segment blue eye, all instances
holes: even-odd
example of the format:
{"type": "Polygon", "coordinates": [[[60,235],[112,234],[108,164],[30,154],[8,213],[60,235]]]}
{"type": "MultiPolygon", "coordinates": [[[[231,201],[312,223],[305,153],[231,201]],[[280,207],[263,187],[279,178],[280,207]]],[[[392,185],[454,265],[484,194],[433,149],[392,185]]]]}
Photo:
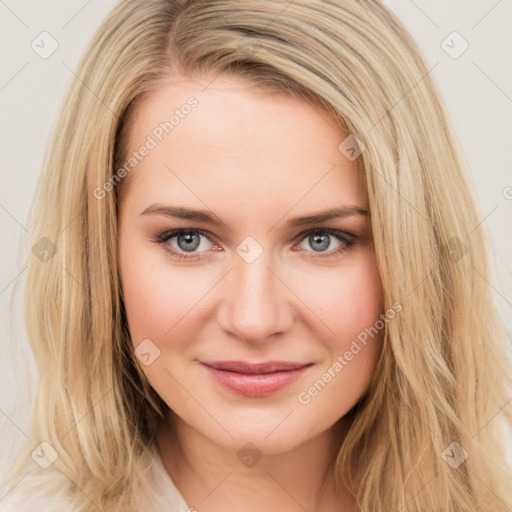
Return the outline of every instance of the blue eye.
{"type": "Polygon", "coordinates": [[[154,241],[165,246],[167,251],[181,259],[194,258],[197,256],[192,256],[198,252],[203,252],[205,251],[196,251],[201,245],[201,236],[212,243],[206,233],[200,230],[194,229],[178,229],[170,232],[165,232],[155,238],[154,241]],[[173,239],[176,239],[176,245],[168,243],[173,239]],[[185,253],[191,253],[190,257],[185,253]]]}
{"type": "Polygon", "coordinates": [[[302,235],[301,241],[306,240],[308,245],[313,248],[313,252],[319,254],[313,257],[330,257],[341,253],[351,246],[355,243],[355,236],[336,230],[322,228],[320,229],[312,230],[306,233],[306,237],[302,235]],[[327,250],[331,245],[333,238],[335,238],[338,243],[337,247],[328,251],[327,250]],[[322,254],[326,251],[326,255],[322,254]]]}
{"type": "MultiPolygon", "coordinates": [[[[208,243],[216,246],[208,233],[198,229],[177,229],[171,231],[162,233],[153,238],[153,241],[164,246],[165,250],[179,259],[183,259],[196,260],[202,257],[199,255],[204,252],[208,252],[208,243]],[[206,249],[201,239],[202,237],[208,241],[206,249]],[[174,243],[169,243],[174,239],[174,243]]],[[[312,258],[327,258],[334,257],[341,254],[357,242],[356,236],[341,231],[325,228],[317,228],[300,234],[295,240],[302,242],[306,240],[312,250],[303,247],[298,250],[312,253],[312,258]],[[334,249],[327,250],[331,245],[333,238],[339,243],[334,249]]]]}

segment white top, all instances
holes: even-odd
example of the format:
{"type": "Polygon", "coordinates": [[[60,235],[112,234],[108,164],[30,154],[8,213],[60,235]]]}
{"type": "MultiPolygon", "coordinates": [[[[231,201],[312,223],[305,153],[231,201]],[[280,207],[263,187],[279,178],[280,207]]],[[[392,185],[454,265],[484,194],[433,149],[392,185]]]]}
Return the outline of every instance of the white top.
{"type": "MultiPolygon", "coordinates": [[[[42,497],[34,495],[35,483],[30,477],[31,472],[29,472],[13,487],[9,489],[0,489],[0,512],[24,512],[28,510],[42,512],[71,512],[69,497],[53,492],[53,496],[42,497]]],[[[148,471],[151,473],[150,479],[152,483],[150,496],[139,496],[134,505],[139,512],[153,512],[157,511],[174,512],[189,512],[194,509],[188,507],[183,497],[174,484],[164,467],[159,453],[155,451],[154,462],[148,471]]],[[[40,470],[38,470],[38,488],[41,488],[40,470]]]]}

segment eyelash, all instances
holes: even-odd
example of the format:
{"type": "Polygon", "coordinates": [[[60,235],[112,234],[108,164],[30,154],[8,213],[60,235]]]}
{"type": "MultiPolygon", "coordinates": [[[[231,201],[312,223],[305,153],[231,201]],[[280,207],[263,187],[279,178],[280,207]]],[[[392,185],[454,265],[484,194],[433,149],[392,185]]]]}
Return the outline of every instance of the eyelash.
{"type": "MultiPolygon", "coordinates": [[[[315,228],[302,233],[297,236],[294,241],[301,241],[312,234],[331,235],[343,243],[340,247],[326,254],[319,253],[311,258],[315,259],[325,259],[334,257],[344,252],[357,243],[357,239],[354,235],[350,235],[341,231],[327,228],[315,228]]],[[[182,234],[199,234],[207,238],[210,242],[215,243],[211,238],[207,232],[199,229],[176,229],[171,231],[167,231],[157,235],[151,241],[163,245],[165,250],[170,253],[175,257],[182,260],[197,260],[198,258],[194,256],[188,256],[171,248],[166,244],[170,239],[182,234]]],[[[199,253],[189,253],[192,254],[201,254],[199,253]]],[[[313,251],[305,251],[308,252],[315,252],[313,251]]]]}

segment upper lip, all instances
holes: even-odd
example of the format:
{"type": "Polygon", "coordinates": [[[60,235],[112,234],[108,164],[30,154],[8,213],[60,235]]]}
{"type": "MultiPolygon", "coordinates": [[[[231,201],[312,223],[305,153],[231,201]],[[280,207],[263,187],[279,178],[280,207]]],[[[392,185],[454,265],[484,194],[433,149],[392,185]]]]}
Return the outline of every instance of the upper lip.
{"type": "Polygon", "coordinates": [[[308,366],[313,363],[288,362],[286,361],[271,361],[256,363],[251,363],[243,361],[201,361],[202,364],[220,370],[230,371],[239,373],[250,374],[263,374],[281,371],[289,371],[308,366]]]}

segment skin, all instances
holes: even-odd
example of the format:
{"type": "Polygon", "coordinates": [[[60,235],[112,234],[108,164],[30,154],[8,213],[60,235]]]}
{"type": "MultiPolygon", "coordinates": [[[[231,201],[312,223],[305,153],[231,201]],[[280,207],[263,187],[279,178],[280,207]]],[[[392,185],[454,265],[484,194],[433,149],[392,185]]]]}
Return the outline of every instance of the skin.
{"type": "Polygon", "coordinates": [[[368,386],[382,348],[380,332],[307,404],[299,403],[298,394],[306,390],[349,349],[353,340],[383,314],[382,288],[372,243],[369,216],[359,214],[294,228],[287,221],[345,205],[369,207],[358,167],[337,149],[346,135],[325,112],[289,95],[258,93],[244,80],[220,75],[205,89],[210,79],[185,79],[162,84],[137,105],[130,122],[128,153],[137,150],[156,127],[193,94],[199,104],[124,178],[119,211],[119,258],[124,300],[133,346],[148,338],[161,352],[149,366],[140,365],[152,386],[170,407],[167,425],[158,432],[158,445],[164,466],[189,506],[201,512],[280,510],[357,510],[353,499],[341,485],[336,492],[329,465],[340,439],[340,420],[359,400],[368,386]],[[199,361],[236,359],[252,362],[278,360],[314,363],[298,380],[269,396],[245,397],[215,382],[199,361]],[[209,210],[224,222],[219,226],[142,212],[154,203],[209,210]],[[158,244],[152,238],[177,228],[202,229],[209,234],[192,253],[180,248],[177,237],[158,244]],[[320,228],[331,228],[358,238],[350,247],[331,235],[319,250],[309,236],[320,228]],[[250,235],[264,251],[249,264],[235,249],[250,235]],[[236,455],[248,441],[255,445],[262,458],[249,468],[236,455]],[[166,246],[193,259],[181,260],[166,251],[166,246]],[[324,475],[328,476],[326,489],[321,493],[324,475]]]}

